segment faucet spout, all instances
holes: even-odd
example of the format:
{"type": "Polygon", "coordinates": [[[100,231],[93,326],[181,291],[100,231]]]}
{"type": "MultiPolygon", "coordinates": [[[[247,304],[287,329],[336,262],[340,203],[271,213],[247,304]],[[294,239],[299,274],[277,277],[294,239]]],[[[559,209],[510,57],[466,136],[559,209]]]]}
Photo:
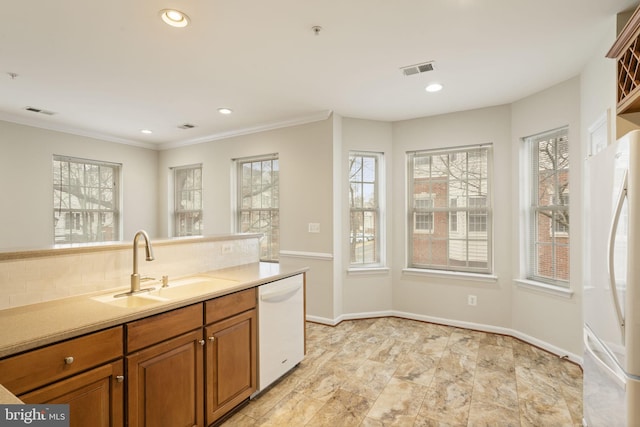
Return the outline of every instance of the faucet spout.
{"type": "Polygon", "coordinates": [[[140,292],[140,276],[138,272],[138,241],[141,235],[144,238],[145,244],[146,261],[153,261],[154,259],[153,250],[150,241],[149,237],[146,231],[140,229],[135,235],[133,241],[133,272],[131,276],[131,294],[135,293],[140,292]]]}

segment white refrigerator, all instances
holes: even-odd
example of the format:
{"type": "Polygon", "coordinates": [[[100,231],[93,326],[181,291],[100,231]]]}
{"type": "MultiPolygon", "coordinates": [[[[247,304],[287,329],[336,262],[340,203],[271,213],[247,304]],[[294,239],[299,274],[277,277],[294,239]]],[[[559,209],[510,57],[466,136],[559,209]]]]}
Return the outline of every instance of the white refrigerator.
{"type": "Polygon", "coordinates": [[[586,160],[585,173],[585,250],[583,301],[584,331],[584,386],[583,391],[584,425],[589,427],[640,426],[640,131],[633,131],[586,160]]]}

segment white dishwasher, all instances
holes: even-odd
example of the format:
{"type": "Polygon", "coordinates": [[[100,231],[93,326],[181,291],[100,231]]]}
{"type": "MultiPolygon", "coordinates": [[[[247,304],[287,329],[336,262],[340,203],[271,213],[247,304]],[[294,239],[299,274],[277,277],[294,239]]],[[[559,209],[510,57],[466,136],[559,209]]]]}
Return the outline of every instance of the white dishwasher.
{"type": "Polygon", "coordinates": [[[304,274],[297,275],[259,286],[258,325],[259,345],[258,343],[259,359],[258,393],[263,390],[298,364],[304,358],[304,330],[305,326],[304,311],[304,274]]]}

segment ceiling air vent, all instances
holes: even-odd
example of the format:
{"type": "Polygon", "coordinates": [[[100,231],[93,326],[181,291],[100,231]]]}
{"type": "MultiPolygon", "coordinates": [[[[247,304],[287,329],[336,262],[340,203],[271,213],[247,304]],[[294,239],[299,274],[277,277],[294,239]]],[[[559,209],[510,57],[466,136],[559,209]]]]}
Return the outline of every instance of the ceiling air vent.
{"type": "Polygon", "coordinates": [[[426,72],[433,71],[434,69],[434,61],[430,61],[424,63],[412,65],[400,68],[404,76],[409,76],[426,72]]]}
{"type": "Polygon", "coordinates": [[[186,123],[185,124],[179,125],[178,128],[183,129],[191,129],[196,127],[197,126],[192,124],[186,123]]]}
{"type": "Polygon", "coordinates": [[[24,108],[26,111],[43,114],[51,116],[57,113],[47,110],[45,110],[33,107],[26,107],[24,108]]]}

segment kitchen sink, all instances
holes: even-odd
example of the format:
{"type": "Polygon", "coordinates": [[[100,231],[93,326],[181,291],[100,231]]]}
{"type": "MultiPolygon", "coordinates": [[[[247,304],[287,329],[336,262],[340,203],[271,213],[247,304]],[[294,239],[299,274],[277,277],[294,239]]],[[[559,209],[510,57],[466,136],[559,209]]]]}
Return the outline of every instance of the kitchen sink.
{"type": "Polygon", "coordinates": [[[234,285],[239,282],[232,280],[214,278],[206,276],[197,276],[174,280],[169,280],[169,287],[158,287],[148,294],[162,298],[172,299],[185,298],[226,288],[234,285]]]}
{"type": "Polygon", "coordinates": [[[169,279],[167,287],[163,287],[159,284],[154,284],[155,289],[145,292],[137,293],[133,295],[123,295],[122,291],[115,293],[93,297],[92,300],[119,307],[132,308],[136,308],[143,307],[154,304],[193,297],[203,294],[227,288],[239,282],[232,280],[215,278],[208,276],[192,276],[174,280],[169,279]]]}
{"type": "Polygon", "coordinates": [[[127,296],[116,297],[112,294],[105,295],[92,298],[92,300],[108,304],[112,306],[131,308],[137,308],[169,301],[168,298],[161,297],[148,293],[143,294],[139,294],[127,296]]]}

